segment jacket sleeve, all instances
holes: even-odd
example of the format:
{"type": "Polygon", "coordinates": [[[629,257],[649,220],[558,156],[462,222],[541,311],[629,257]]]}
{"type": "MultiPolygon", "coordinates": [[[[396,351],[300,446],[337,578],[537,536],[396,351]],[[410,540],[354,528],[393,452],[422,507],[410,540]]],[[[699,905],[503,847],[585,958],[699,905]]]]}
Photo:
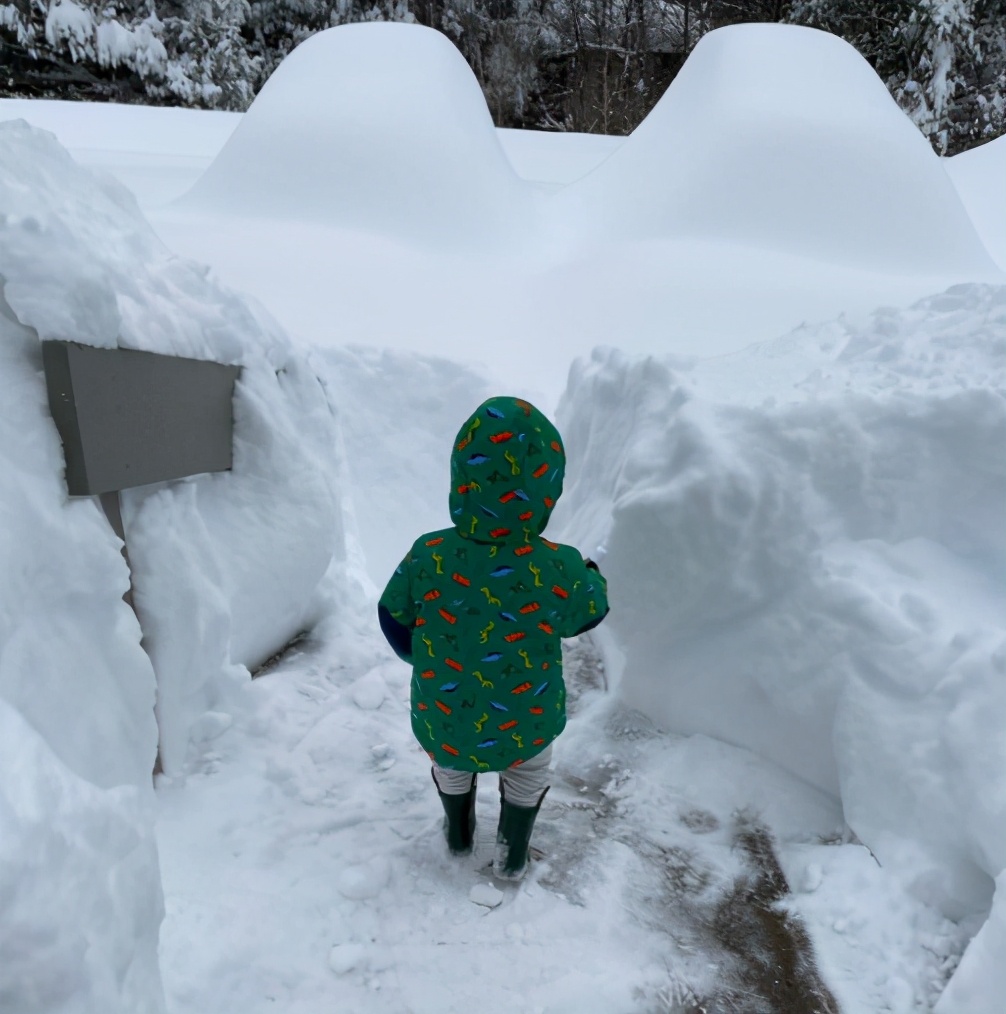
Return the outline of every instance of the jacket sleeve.
{"type": "Polygon", "coordinates": [[[569,632],[562,635],[569,637],[581,634],[595,627],[602,621],[609,611],[606,580],[594,563],[578,559],[575,568],[575,578],[570,603],[568,626],[569,632]]]}
{"type": "Polygon", "coordinates": [[[405,661],[412,662],[411,637],[417,616],[415,603],[412,596],[409,574],[410,553],[395,570],[379,600],[378,609],[378,617],[382,632],[397,655],[405,661]]]}

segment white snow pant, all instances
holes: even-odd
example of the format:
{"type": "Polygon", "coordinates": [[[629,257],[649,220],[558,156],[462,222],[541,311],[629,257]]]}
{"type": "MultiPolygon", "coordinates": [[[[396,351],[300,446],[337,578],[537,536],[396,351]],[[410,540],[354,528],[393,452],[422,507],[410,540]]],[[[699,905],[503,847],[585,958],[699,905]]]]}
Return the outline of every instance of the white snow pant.
{"type": "MultiPolygon", "coordinates": [[[[553,747],[549,745],[544,751],[515,768],[507,768],[499,773],[507,801],[517,806],[524,807],[536,806],[548,782],[553,747]]],[[[434,763],[433,768],[434,777],[439,790],[446,795],[461,795],[468,792],[472,783],[472,772],[446,768],[434,763]]]]}

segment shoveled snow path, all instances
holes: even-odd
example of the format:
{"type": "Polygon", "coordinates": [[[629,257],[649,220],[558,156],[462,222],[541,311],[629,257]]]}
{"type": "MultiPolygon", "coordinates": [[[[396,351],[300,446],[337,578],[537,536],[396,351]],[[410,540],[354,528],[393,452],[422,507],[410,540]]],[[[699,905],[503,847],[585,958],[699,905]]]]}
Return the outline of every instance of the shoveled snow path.
{"type": "MultiPolygon", "coordinates": [[[[163,972],[171,1014],[315,1013],[332,1007],[357,1012],[581,1012],[690,1011],[696,998],[712,1010],[743,1009],[708,1000],[726,997],[739,974],[737,956],[710,936],[710,927],[723,924],[721,901],[750,873],[734,841],[739,811],[765,823],[779,842],[787,877],[804,893],[793,907],[809,912],[811,936],[830,935],[821,968],[846,1012],[924,1009],[896,1001],[922,995],[938,973],[936,956],[919,957],[904,914],[890,927],[856,927],[854,943],[833,925],[842,906],[877,904],[872,860],[860,846],[820,844],[841,825],[834,803],[753,755],[710,740],[660,736],[639,715],[621,713],[597,685],[595,657],[589,642],[570,651],[573,717],[556,750],[556,773],[535,836],[546,857],[519,888],[505,887],[503,904],[493,910],[468,900],[473,887],[491,880],[474,863],[449,858],[440,835],[440,812],[425,759],[408,730],[408,670],[365,636],[346,644],[306,647],[248,686],[246,714],[204,747],[184,782],[160,782],[159,839],[167,912],[161,938],[163,972]]],[[[496,820],[495,779],[482,780],[478,813],[483,829],[496,820]]],[[[954,948],[948,927],[933,925],[930,940],[944,940],[940,961],[954,948]]],[[[761,950],[758,942],[741,939],[737,948],[761,950]]]]}

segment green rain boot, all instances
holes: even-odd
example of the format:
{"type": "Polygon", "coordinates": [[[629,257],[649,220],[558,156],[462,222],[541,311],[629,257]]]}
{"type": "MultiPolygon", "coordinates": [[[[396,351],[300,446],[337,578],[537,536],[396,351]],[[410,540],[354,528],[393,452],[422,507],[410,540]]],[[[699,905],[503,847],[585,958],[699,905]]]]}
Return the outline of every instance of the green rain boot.
{"type": "Polygon", "coordinates": [[[501,800],[501,809],[497,835],[496,851],[493,866],[493,875],[500,880],[519,881],[524,877],[528,867],[528,857],[530,841],[535,821],[549,787],[544,789],[536,805],[528,807],[523,807],[507,802],[501,782],[500,788],[501,800]]]}
{"type": "Polygon", "coordinates": [[[463,794],[446,794],[441,791],[434,774],[433,779],[445,811],[444,831],[449,850],[454,855],[465,855],[472,851],[473,836],[475,827],[475,804],[477,775],[473,774],[470,789],[463,794]]]}

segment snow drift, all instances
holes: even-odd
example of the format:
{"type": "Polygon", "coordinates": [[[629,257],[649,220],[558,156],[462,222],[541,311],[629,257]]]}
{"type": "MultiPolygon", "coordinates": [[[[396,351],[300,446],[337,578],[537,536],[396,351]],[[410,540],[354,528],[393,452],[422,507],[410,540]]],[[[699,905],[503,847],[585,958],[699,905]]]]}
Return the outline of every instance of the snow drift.
{"type": "Polygon", "coordinates": [[[903,312],[880,311],[868,325],[837,324],[804,329],[736,355],[708,361],[663,361],[602,351],[574,367],[558,416],[572,462],[580,462],[556,520],[585,547],[605,543],[612,608],[609,626],[625,662],[620,693],[673,732],[707,734],[754,750],[842,799],[848,823],[889,868],[900,870],[921,897],[955,918],[987,909],[995,879],[1006,867],[1006,801],[1000,787],[1006,760],[1006,638],[1003,631],[1006,536],[1001,513],[1006,499],[1006,287],[961,286],[903,312]]]}
{"type": "Polygon", "coordinates": [[[81,170],[50,135],[14,121],[0,125],[0,504],[0,561],[6,579],[0,598],[0,716],[6,777],[0,797],[3,820],[1,893],[13,903],[0,936],[0,997],[6,1010],[43,1011],[68,1009],[107,1012],[161,1009],[156,950],[161,894],[152,829],[151,776],[159,738],[154,719],[155,685],[162,760],[168,773],[183,771],[191,736],[205,740],[226,725],[250,666],[332,607],[336,569],[345,555],[338,502],[337,427],[327,397],[313,371],[268,318],[163,248],[121,185],[81,170]],[[244,368],[235,399],[234,471],[124,492],[123,510],[142,631],[122,597],[130,582],[119,544],[93,498],[67,499],[60,442],[48,412],[39,339],[58,338],[238,363],[244,368]]]}
{"type": "Polygon", "coordinates": [[[319,33],[298,46],[274,72],[217,158],[181,203],[183,207],[266,216],[285,216],[387,233],[412,241],[495,244],[517,238],[525,224],[530,191],[514,172],[500,144],[478,81],[457,49],[442,33],[415,25],[370,23],[342,26],[319,33]]]}
{"type": "Polygon", "coordinates": [[[663,97],[627,141],[592,173],[557,197],[560,215],[592,239],[703,238],[790,251],[822,259],[904,272],[955,272],[961,281],[988,274],[993,267],[936,155],[911,121],[902,113],[875,72],[851,45],[828,33],[794,26],[742,25],[715,30],[702,38],[663,97]]]}

